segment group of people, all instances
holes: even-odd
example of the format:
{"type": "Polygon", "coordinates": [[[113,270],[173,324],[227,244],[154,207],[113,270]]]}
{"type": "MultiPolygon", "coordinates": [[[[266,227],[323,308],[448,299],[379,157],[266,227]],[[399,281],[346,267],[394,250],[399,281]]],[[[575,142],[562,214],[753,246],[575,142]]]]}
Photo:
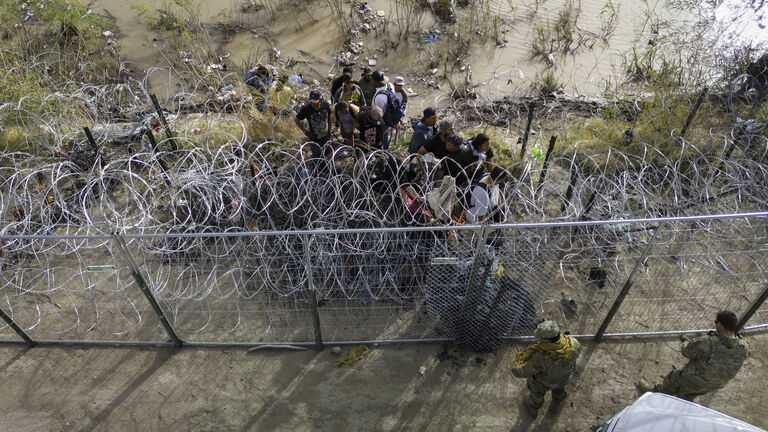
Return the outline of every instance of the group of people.
{"type": "MultiPolygon", "coordinates": [[[[652,384],[641,378],[636,387],[642,392],[652,391],[668,394],[692,401],[697,397],[724,387],[738,372],[748,356],[748,346],[737,332],[738,321],[735,313],[726,310],[716,313],[715,330],[705,335],[691,339],[685,335],[681,336],[681,354],[688,359],[688,363],[681,369],[675,369],[666,375],[661,382],[652,384]]],[[[566,388],[582,348],[578,341],[567,333],[562,333],[556,323],[552,321],[540,322],[533,335],[538,339],[537,343],[517,353],[512,371],[513,376],[527,379],[528,394],[524,399],[526,408],[533,417],[537,416],[548,392],[552,393],[552,403],[558,404],[567,398],[566,388]]]]}
{"type": "MultiPolygon", "coordinates": [[[[389,149],[392,133],[402,128],[408,102],[408,95],[403,89],[406,80],[397,76],[392,84],[381,71],[364,68],[360,80],[354,80],[351,68],[345,67],[340,75],[332,81],[330,88],[331,100],[327,101],[320,90],[310,90],[308,101],[298,111],[295,117],[295,123],[309,140],[313,159],[322,159],[324,146],[337,132],[349,146],[359,146],[366,149],[389,149]]],[[[435,108],[430,107],[423,110],[421,119],[413,124],[413,133],[408,147],[411,154],[419,154],[430,167],[437,167],[435,181],[449,175],[453,180],[466,212],[463,216],[471,223],[478,222],[490,214],[501,214],[492,210],[500,205],[499,184],[506,180],[507,172],[493,165],[494,152],[490,147],[490,139],[485,133],[480,133],[469,139],[465,140],[455,132],[453,125],[449,120],[438,121],[438,115],[435,108]]]]}
{"type": "Polygon", "coordinates": [[[372,149],[389,149],[393,130],[398,130],[405,115],[408,102],[408,93],[402,88],[405,84],[404,78],[397,76],[391,84],[388,78],[382,71],[373,71],[367,67],[363,69],[359,81],[353,78],[353,68],[345,67],[341,76],[334,79],[330,87],[330,101],[326,101],[321,90],[310,90],[309,100],[300,108],[295,117],[296,123],[309,140],[318,145],[313,147],[313,158],[320,157],[319,149],[337,132],[349,146],[359,145],[372,149]]]}

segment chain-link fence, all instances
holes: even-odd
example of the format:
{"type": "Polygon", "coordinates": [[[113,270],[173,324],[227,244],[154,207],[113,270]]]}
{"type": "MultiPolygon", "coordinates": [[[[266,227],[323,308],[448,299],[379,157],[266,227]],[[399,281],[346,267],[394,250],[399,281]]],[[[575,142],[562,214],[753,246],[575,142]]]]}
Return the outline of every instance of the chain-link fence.
{"type": "Polygon", "coordinates": [[[716,311],[726,309],[752,316],[746,324],[748,329],[768,323],[764,301],[768,276],[768,213],[641,220],[553,223],[235,233],[3,236],[0,285],[5,322],[0,338],[17,341],[20,335],[32,341],[138,343],[172,341],[191,344],[233,344],[452,340],[464,348],[481,351],[492,350],[509,338],[528,336],[541,318],[553,319],[576,335],[642,335],[709,329],[716,311]]]}

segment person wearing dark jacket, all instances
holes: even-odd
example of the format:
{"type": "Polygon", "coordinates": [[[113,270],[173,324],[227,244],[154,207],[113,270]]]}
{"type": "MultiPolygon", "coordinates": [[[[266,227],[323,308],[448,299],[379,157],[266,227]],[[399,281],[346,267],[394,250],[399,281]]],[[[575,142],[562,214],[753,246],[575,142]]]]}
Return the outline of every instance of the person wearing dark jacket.
{"type": "Polygon", "coordinates": [[[342,75],[333,79],[330,89],[330,94],[333,99],[333,103],[339,102],[334,96],[339,88],[344,84],[345,80],[345,76],[351,76],[353,73],[353,68],[349,66],[343,67],[342,75]]]}
{"type": "Polygon", "coordinates": [[[438,125],[437,130],[437,134],[427,141],[419,148],[417,153],[421,155],[428,153],[432,153],[434,157],[439,159],[444,157],[448,154],[457,150],[459,146],[455,146],[448,142],[448,138],[454,134],[454,129],[452,123],[447,120],[443,120],[438,125]]]}
{"type": "Polygon", "coordinates": [[[420,148],[436,134],[437,115],[435,109],[431,107],[429,107],[424,110],[422,119],[412,125],[414,130],[409,147],[409,154],[416,154],[420,148]]]}
{"type": "Polygon", "coordinates": [[[373,105],[373,97],[376,91],[376,84],[373,79],[373,72],[370,67],[365,67],[362,73],[362,77],[357,83],[360,89],[362,90],[366,105],[373,105]]]}

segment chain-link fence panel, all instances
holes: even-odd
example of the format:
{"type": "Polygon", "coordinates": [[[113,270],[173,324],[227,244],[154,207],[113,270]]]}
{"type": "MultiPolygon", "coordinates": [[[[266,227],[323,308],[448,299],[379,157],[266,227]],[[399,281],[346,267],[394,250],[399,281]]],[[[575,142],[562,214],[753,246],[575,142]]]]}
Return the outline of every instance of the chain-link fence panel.
{"type": "MultiPolygon", "coordinates": [[[[129,268],[109,237],[102,236],[53,238],[20,238],[4,241],[0,258],[0,290],[2,297],[0,308],[34,340],[80,341],[115,341],[132,342],[163,340],[164,336],[157,317],[137,286],[129,268]]],[[[10,330],[7,325],[3,334],[10,335],[10,330]]]]}
{"type": "MultiPolygon", "coordinates": [[[[160,314],[179,338],[188,343],[311,343],[320,335],[324,341],[452,340],[463,349],[493,351],[509,338],[528,337],[541,319],[553,319],[574,334],[595,335],[602,326],[607,334],[653,334],[708,329],[715,313],[725,308],[741,314],[755,304],[757,312],[747,324],[764,325],[765,307],[756,302],[765,285],[768,260],[768,226],[765,214],[670,219],[408,228],[328,229],[290,232],[142,234],[74,236],[4,236],[2,285],[5,301],[1,307],[11,320],[36,340],[125,341],[168,341],[160,314]],[[153,298],[159,306],[157,312],[150,307],[153,298]],[[144,283],[150,294],[141,293],[144,283]]],[[[10,326],[3,333],[13,340],[10,326]]]]}

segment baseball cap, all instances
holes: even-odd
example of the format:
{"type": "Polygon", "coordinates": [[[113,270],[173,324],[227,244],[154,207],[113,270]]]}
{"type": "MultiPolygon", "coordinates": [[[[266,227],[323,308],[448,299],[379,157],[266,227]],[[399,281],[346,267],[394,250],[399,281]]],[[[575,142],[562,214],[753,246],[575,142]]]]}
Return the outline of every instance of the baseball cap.
{"type": "Polygon", "coordinates": [[[321,100],[323,96],[321,92],[317,90],[311,90],[309,94],[309,100],[312,102],[317,102],[321,100]]]}
{"type": "Polygon", "coordinates": [[[385,76],[383,73],[383,72],[376,70],[378,71],[373,72],[372,76],[373,80],[379,82],[384,81],[386,77],[385,76]]]}
{"type": "Polygon", "coordinates": [[[447,120],[444,120],[439,122],[438,127],[438,133],[441,133],[446,130],[453,127],[453,123],[447,120]]]}
{"type": "Polygon", "coordinates": [[[430,117],[436,114],[436,112],[435,108],[431,107],[429,107],[423,110],[423,117],[426,118],[430,117]]]}
{"type": "Polygon", "coordinates": [[[539,324],[534,332],[534,336],[540,339],[551,339],[556,337],[560,335],[560,329],[558,325],[554,321],[546,320],[539,324]]]}
{"type": "Polygon", "coordinates": [[[404,85],[405,83],[405,82],[403,78],[404,77],[398,76],[394,79],[393,83],[396,85],[404,85]]]}
{"type": "Polygon", "coordinates": [[[370,111],[370,116],[372,120],[377,121],[377,122],[382,120],[383,115],[383,111],[378,107],[373,107],[370,111]]]}
{"type": "Polygon", "coordinates": [[[372,73],[372,69],[369,67],[364,67],[362,72],[364,76],[372,73]]]}

